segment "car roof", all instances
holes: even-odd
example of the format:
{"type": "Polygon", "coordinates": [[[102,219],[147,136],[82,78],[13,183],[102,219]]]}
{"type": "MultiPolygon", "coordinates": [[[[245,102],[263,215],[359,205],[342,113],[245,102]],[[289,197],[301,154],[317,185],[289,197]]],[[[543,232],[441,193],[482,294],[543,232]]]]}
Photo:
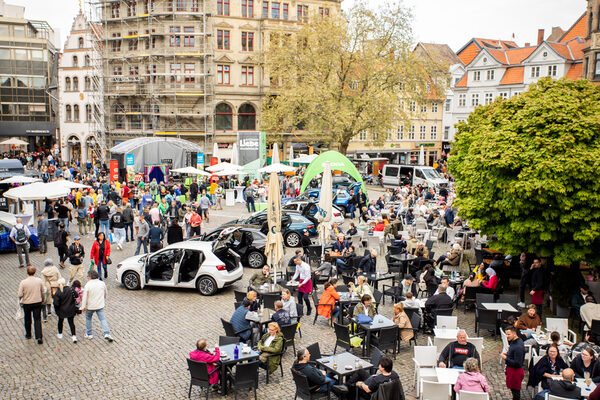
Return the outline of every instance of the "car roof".
{"type": "Polygon", "coordinates": [[[174,249],[196,250],[203,251],[212,251],[212,242],[200,241],[183,241],[181,242],[174,243],[165,247],[165,249],[173,248],[174,249]]]}

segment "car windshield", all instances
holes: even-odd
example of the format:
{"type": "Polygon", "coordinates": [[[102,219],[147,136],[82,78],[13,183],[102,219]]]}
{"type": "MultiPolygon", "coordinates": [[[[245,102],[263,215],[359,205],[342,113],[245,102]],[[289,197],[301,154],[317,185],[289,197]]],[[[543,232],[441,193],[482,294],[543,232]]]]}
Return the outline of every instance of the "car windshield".
{"type": "Polygon", "coordinates": [[[428,168],[422,170],[427,178],[432,179],[444,179],[442,175],[436,170],[432,168],[428,168]]]}

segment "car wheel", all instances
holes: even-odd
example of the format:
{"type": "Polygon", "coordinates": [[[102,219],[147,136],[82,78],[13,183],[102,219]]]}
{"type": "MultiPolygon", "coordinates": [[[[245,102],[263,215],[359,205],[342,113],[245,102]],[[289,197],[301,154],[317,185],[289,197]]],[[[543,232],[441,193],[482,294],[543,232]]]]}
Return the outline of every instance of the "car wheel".
{"type": "Polygon", "coordinates": [[[297,247],[301,244],[301,239],[300,235],[296,232],[291,232],[286,236],[285,240],[286,246],[291,247],[297,247]]]}
{"type": "Polygon", "coordinates": [[[126,288],[130,290],[135,290],[140,288],[140,279],[138,274],[132,271],[128,271],[123,275],[122,280],[123,283],[126,288]]]}
{"type": "Polygon", "coordinates": [[[248,263],[249,267],[254,268],[261,268],[265,263],[265,259],[264,255],[259,252],[255,251],[252,251],[248,256],[248,263]]]}
{"type": "Polygon", "coordinates": [[[209,276],[202,276],[198,281],[197,283],[197,287],[200,293],[201,294],[205,296],[211,296],[215,294],[217,290],[217,285],[214,279],[209,276]]]}

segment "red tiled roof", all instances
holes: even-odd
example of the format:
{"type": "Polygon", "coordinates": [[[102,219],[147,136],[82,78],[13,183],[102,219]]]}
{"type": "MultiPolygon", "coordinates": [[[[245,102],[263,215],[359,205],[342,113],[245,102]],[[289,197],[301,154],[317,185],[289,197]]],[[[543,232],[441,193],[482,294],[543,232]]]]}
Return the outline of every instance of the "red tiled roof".
{"type": "Polygon", "coordinates": [[[569,48],[570,47],[565,44],[561,43],[548,43],[558,54],[567,59],[568,59],[572,60],[573,58],[572,54],[569,48]]]}
{"type": "Polygon", "coordinates": [[[567,44],[571,50],[574,59],[583,59],[583,50],[586,46],[586,42],[582,39],[577,38],[570,40],[567,44]]]}
{"type": "Polygon", "coordinates": [[[461,79],[455,86],[456,87],[467,87],[467,83],[468,75],[466,72],[463,77],[461,79]]]}
{"type": "Polygon", "coordinates": [[[475,41],[482,47],[502,49],[514,48],[518,47],[517,44],[513,41],[507,41],[492,39],[474,38],[475,41]]]}
{"type": "Polygon", "coordinates": [[[510,65],[514,65],[519,64],[533,53],[537,48],[537,46],[533,46],[529,47],[519,48],[507,50],[505,51],[510,65]]]}
{"type": "Polygon", "coordinates": [[[523,83],[524,73],[524,67],[509,67],[506,71],[499,85],[507,85],[523,83]]]}
{"type": "Polygon", "coordinates": [[[468,46],[458,53],[457,54],[459,58],[463,63],[465,65],[466,65],[470,64],[477,55],[479,53],[480,49],[476,43],[472,42],[472,43],[468,45],[468,46]]]}
{"type": "Polygon", "coordinates": [[[587,17],[587,13],[584,13],[565,33],[558,41],[560,43],[565,43],[571,40],[576,37],[585,38],[586,34],[587,17]]]}
{"type": "Polygon", "coordinates": [[[568,79],[575,80],[582,78],[583,63],[574,63],[576,64],[572,64],[567,73],[566,76],[568,79]]]}

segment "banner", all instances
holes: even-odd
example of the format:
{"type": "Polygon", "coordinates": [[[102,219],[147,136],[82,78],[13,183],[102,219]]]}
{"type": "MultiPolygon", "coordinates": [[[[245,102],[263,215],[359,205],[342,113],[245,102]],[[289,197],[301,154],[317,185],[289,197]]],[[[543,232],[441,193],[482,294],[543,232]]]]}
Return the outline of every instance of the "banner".
{"type": "Polygon", "coordinates": [[[118,181],[119,176],[118,169],[118,160],[109,160],[109,178],[111,183],[114,182],[118,181]]]}
{"type": "Polygon", "coordinates": [[[130,182],[134,180],[135,176],[135,170],[134,155],[132,154],[126,154],[126,166],[127,178],[127,182],[130,182]]]}
{"type": "Polygon", "coordinates": [[[266,150],[261,150],[264,140],[264,134],[261,135],[261,132],[238,132],[238,164],[242,166],[256,160],[261,160],[264,155],[265,157],[266,150]]]}
{"type": "Polygon", "coordinates": [[[203,169],[204,167],[204,153],[197,153],[197,168],[199,169],[203,169]]]}

